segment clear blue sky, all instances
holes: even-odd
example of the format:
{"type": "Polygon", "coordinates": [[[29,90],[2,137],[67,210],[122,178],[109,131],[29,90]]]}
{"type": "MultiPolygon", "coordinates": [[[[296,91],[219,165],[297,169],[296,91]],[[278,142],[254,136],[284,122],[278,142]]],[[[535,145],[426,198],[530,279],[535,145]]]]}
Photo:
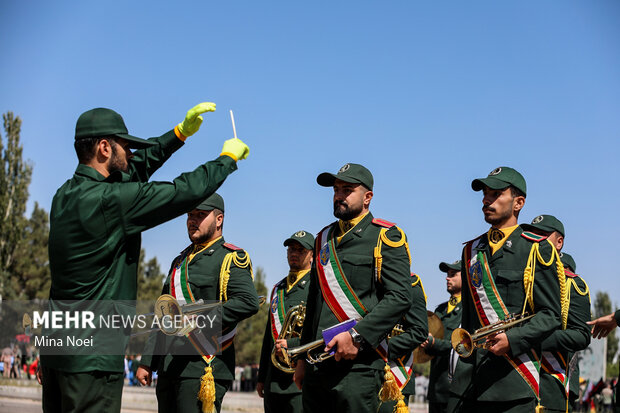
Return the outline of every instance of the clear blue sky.
{"type": "MultiPolygon", "coordinates": [[[[228,110],[234,109],[238,134],[251,148],[250,156],[219,190],[226,200],[225,239],[248,250],[255,265],[265,268],[270,286],[288,271],[282,241],[298,229],[316,232],[333,220],[330,190],[316,185],[317,173],[337,170],[346,162],[364,163],[375,175],[375,197],[370,208],[375,216],[398,223],[409,235],[415,271],[422,275],[431,308],[448,298],[438,263],[458,259],[462,243],[485,231],[480,194],[471,190],[470,181],[503,164],[519,169],[528,181],[528,195],[522,223],[542,213],[555,214],[567,227],[566,247],[593,291],[605,290],[619,303],[618,237],[620,106],[620,2],[613,0],[390,2],[350,1],[287,2],[221,1],[191,2],[116,1],[4,1],[0,15],[1,56],[0,75],[0,111],[12,110],[23,119],[24,156],[35,164],[29,205],[36,201],[49,210],[54,191],[73,174],[77,161],[72,147],[75,122],[81,112],[99,106],[113,108],[123,115],[132,135],[157,137],[182,120],[187,109],[202,101],[216,101],[219,110],[206,116],[203,127],[153,178],[166,181],[218,155],[223,141],[232,135],[228,110]]],[[[144,233],[143,244],[148,257],[157,256],[165,272],[172,258],[188,244],[183,217],[144,233]]]]}

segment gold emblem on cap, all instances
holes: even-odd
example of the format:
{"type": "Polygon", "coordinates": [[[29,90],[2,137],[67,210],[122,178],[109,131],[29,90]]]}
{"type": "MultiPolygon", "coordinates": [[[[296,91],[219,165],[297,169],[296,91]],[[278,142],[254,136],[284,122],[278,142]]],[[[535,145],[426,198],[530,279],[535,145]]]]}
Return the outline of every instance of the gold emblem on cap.
{"type": "Polygon", "coordinates": [[[350,164],[348,163],[343,166],[342,166],[338,172],[339,173],[343,173],[347,171],[350,167],[350,164]]]}
{"type": "Polygon", "coordinates": [[[503,168],[499,167],[495,169],[489,173],[489,176],[493,176],[497,175],[501,173],[502,169],[503,168]]]}
{"type": "Polygon", "coordinates": [[[543,221],[544,217],[541,215],[540,215],[536,217],[532,220],[531,224],[537,224],[543,221]]]}
{"type": "Polygon", "coordinates": [[[302,230],[297,232],[294,234],[294,238],[295,237],[301,238],[306,236],[306,232],[302,230]]]}

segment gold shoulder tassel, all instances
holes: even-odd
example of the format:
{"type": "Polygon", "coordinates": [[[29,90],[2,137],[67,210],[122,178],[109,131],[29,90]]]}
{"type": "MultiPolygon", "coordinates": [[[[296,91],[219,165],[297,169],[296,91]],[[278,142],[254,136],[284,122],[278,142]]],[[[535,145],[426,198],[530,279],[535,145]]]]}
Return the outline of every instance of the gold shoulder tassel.
{"type": "Polygon", "coordinates": [[[381,402],[392,401],[399,400],[395,407],[394,413],[409,413],[408,406],[404,402],[404,398],[398,385],[392,373],[388,364],[386,364],[384,368],[384,383],[379,393],[379,398],[381,402]]]}
{"type": "Polygon", "coordinates": [[[198,398],[202,403],[202,413],[216,413],[215,404],[215,387],[214,378],[212,372],[212,368],[209,364],[205,369],[205,374],[201,378],[200,389],[198,394],[198,398]]]}

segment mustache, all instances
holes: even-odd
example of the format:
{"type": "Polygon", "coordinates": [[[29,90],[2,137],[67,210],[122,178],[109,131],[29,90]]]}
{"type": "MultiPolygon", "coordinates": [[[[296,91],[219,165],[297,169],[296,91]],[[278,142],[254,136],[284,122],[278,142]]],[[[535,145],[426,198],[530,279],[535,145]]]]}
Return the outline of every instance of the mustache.
{"type": "Polygon", "coordinates": [[[483,212],[488,212],[486,211],[492,212],[496,212],[495,208],[493,208],[489,206],[483,206],[482,209],[483,212]]]}
{"type": "Polygon", "coordinates": [[[346,201],[334,201],[333,206],[334,204],[334,208],[339,207],[337,206],[341,206],[348,207],[348,203],[347,205],[346,201]]]}

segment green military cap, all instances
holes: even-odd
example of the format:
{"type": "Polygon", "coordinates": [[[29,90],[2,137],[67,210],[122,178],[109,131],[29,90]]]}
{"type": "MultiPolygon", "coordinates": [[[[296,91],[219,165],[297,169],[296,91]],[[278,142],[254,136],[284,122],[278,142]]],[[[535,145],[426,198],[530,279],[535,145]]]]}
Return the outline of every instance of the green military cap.
{"type": "Polygon", "coordinates": [[[296,232],[284,241],[283,245],[286,246],[290,245],[293,242],[297,242],[301,244],[304,248],[309,250],[313,249],[314,245],[314,236],[309,232],[302,230],[296,232]]]}
{"type": "Polygon", "coordinates": [[[576,265],[575,261],[571,255],[567,253],[562,252],[561,254],[560,252],[560,259],[562,263],[565,267],[569,267],[572,271],[572,272],[576,272],[576,265]]]}
{"type": "Polygon", "coordinates": [[[458,271],[462,270],[461,269],[461,260],[458,260],[451,264],[444,262],[440,262],[439,267],[440,271],[447,273],[450,269],[458,271]]]}
{"type": "Polygon", "coordinates": [[[359,164],[347,163],[335,174],[327,172],[321,173],[317,178],[317,183],[322,186],[329,187],[333,186],[336,179],[351,183],[360,183],[370,190],[373,190],[374,180],[372,174],[367,168],[359,164]]]}
{"type": "Polygon", "coordinates": [[[511,185],[526,194],[526,182],[523,176],[513,168],[503,166],[497,168],[490,172],[486,178],[481,178],[473,180],[471,184],[473,191],[481,191],[485,185],[486,186],[492,189],[504,189],[511,185]]]}
{"type": "Polygon", "coordinates": [[[565,236],[565,230],[562,222],[555,217],[551,215],[540,215],[532,219],[531,224],[524,224],[520,226],[527,231],[537,232],[535,231],[538,230],[550,233],[557,231],[563,236],[565,236]]]}
{"type": "Polygon", "coordinates": [[[224,212],[224,201],[222,197],[217,193],[213,193],[213,194],[200,203],[195,209],[207,211],[210,211],[214,209],[217,209],[224,212]]]}
{"type": "Polygon", "coordinates": [[[110,136],[123,138],[129,142],[131,148],[139,149],[156,145],[157,143],[129,135],[123,119],[120,114],[110,109],[104,108],[96,108],[82,113],[76,122],[75,141],[85,138],[93,138],[106,137],[110,136]]]}

